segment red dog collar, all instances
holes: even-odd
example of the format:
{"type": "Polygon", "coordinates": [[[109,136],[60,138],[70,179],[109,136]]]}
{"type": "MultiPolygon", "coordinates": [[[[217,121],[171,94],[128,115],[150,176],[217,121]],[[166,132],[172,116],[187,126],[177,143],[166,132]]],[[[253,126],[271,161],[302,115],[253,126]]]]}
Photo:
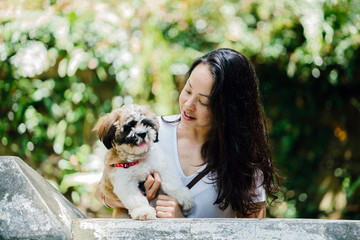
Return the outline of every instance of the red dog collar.
{"type": "Polygon", "coordinates": [[[128,163],[124,163],[110,164],[111,167],[117,167],[128,168],[137,164],[142,160],[136,160],[138,161],[128,163]]]}

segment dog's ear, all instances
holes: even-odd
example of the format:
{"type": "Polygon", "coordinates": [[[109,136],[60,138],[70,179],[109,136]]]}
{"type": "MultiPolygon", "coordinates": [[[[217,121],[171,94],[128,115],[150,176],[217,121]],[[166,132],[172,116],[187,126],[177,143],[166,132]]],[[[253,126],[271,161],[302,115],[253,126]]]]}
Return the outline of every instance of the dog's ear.
{"type": "Polygon", "coordinates": [[[112,140],[113,140],[115,136],[116,128],[113,124],[115,121],[116,123],[116,119],[112,121],[110,114],[106,114],[105,116],[101,117],[99,121],[98,121],[93,129],[93,131],[96,131],[101,141],[103,142],[107,149],[113,148],[112,147],[112,140]]]}
{"type": "Polygon", "coordinates": [[[155,144],[157,142],[159,142],[159,137],[158,139],[159,131],[159,122],[157,118],[156,113],[155,115],[154,113],[152,118],[155,124],[154,129],[155,127],[156,133],[156,139],[154,140],[155,144]]]}
{"type": "Polygon", "coordinates": [[[158,137],[159,129],[159,122],[156,115],[149,106],[145,105],[142,107],[144,107],[144,111],[148,117],[149,116],[152,119],[154,124],[154,128],[156,132],[156,140],[155,138],[154,142],[158,142],[159,141],[158,137]]]}
{"type": "Polygon", "coordinates": [[[109,130],[102,140],[107,149],[113,148],[112,147],[112,142],[115,136],[116,129],[115,125],[112,124],[109,130]]]}
{"type": "Polygon", "coordinates": [[[157,115],[154,113],[150,107],[146,105],[142,105],[142,106],[144,109],[145,114],[152,119],[154,123],[154,127],[157,132],[159,131],[159,122],[157,118],[157,115]]]}

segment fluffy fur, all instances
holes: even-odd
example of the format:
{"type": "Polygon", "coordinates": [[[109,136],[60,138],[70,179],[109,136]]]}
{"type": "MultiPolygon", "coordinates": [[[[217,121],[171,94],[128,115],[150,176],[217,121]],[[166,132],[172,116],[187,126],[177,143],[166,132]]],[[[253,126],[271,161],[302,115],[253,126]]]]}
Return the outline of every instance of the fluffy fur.
{"type": "MultiPolygon", "coordinates": [[[[102,189],[105,194],[110,194],[119,199],[127,209],[132,219],[145,220],[156,218],[156,212],[154,208],[150,206],[146,197],[142,195],[138,187],[139,183],[145,181],[148,175],[154,171],[158,171],[161,177],[161,189],[167,194],[175,198],[185,211],[190,209],[192,204],[192,197],[189,190],[183,186],[171,164],[162,152],[154,143],[157,139],[159,124],[156,116],[148,106],[131,104],[122,107],[111,112],[100,119],[94,128],[100,139],[108,149],[105,158],[105,167],[101,183],[102,189]],[[127,168],[119,167],[112,167],[111,164],[124,163],[131,163],[139,160],[138,164],[127,168]]],[[[122,215],[127,214],[126,209],[114,209],[113,217],[119,217],[122,215]]]]}

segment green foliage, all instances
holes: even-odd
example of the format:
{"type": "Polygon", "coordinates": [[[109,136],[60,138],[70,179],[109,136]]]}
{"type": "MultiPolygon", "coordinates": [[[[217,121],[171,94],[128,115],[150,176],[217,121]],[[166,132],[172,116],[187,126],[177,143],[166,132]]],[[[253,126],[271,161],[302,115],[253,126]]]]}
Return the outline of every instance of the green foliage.
{"type": "Polygon", "coordinates": [[[349,218],[357,220],[360,216],[360,206],[357,200],[360,196],[360,151],[357,147],[360,143],[360,80],[360,3],[354,0],[312,1],[291,0],[263,1],[259,0],[233,1],[220,0],[212,1],[94,1],[3,1],[0,5],[0,141],[0,154],[16,155],[24,159],[90,216],[102,216],[100,205],[93,201],[92,191],[101,173],[101,147],[95,144],[96,138],[91,129],[100,116],[128,102],[150,104],[158,115],[177,113],[177,97],[184,83],[183,76],[192,60],[217,47],[230,47],[242,52],[251,59],[259,77],[264,106],[268,119],[268,127],[273,147],[273,154],[276,165],[288,179],[283,185],[287,199],[276,207],[268,208],[271,217],[349,218]]]}

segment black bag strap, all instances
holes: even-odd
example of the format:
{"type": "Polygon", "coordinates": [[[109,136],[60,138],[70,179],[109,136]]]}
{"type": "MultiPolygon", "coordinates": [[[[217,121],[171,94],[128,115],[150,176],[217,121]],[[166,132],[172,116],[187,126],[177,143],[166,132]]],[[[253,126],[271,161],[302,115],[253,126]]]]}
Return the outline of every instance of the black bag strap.
{"type": "Polygon", "coordinates": [[[210,169],[206,169],[202,171],[189,183],[188,183],[186,187],[190,189],[200,180],[206,175],[210,172],[210,169]]]}

